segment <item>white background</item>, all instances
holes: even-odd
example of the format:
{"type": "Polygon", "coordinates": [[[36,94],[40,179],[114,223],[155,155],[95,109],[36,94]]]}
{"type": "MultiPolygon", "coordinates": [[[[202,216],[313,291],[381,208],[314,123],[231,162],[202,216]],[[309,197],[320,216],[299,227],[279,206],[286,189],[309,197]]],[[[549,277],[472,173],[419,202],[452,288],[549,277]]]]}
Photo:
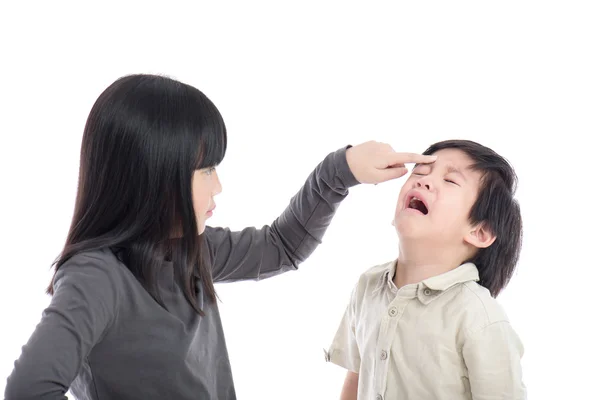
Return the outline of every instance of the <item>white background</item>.
{"type": "MultiPolygon", "coordinates": [[[[422,152],[432,142],[452,138],[473,139],[493,148],[511,160],[520,177],[519,195],[525,226],[524,247],[516,276],[500,299],[525,345],[524,372],[531,399],[578,399],[597,395],[599,347],[598,308],[598,187],[597,140],[600,123],[599,3],[572,1],[435,2],[261,2],[213,2],[107,3],[3,2],[0,8],[0,167],[1,187],[0,394],[22,345],[27,341],[50,298],[43,293],[51,276],[49,267],[64,243],[74,205],[80,140],[87,113],[100,92],[115,79],[127,73],[148,72],[166,74],[202,89],[222,111],[229,131],[229,150],[219,171],[223,187],[212,224],[237,228],[267,224],[277,217],[314,167],[326,154],[343,146],[373,139],[389,143],[398,151],[422,152]]],[[[322,244],[300,270],[264,281],[217,286],[238,395],[242,399],[336,399],[346,372],[324,361],[323,351],[335,333],[353,285],[362,271],[396,256],[396,235],[390,223],[401,180],[381,185],[355,187],[340,208],[322,244]]]]}

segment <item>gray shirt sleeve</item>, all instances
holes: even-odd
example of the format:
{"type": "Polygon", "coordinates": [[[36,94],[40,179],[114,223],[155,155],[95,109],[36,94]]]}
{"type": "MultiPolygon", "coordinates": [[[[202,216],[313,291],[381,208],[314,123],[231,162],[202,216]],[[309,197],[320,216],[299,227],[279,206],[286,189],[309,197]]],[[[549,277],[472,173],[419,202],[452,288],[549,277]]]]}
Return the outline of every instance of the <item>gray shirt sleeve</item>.
{"type": "Polygon", "coordinates": [[[93,346],[100,341],[104,333],[115,319],[117,299],[116,283],[110,268],[103,260],[85,255],[76,255],[58,270],[54,285],[55,291],[50,304],[44,312],[41,320],[27,343],[23,348],[20,358],[16,361],[13,372],[7,381],[5,392],[5,400],[48,399],[68,399],[65,395],[93,346]]]}
{"type": "Polygon", "coordinates": [[[328,155],[309,176],[304,185],[291,200],[289,205],[284,211],[270,226],[266,225],[261,228],[247,228],[240,231],[233,232],[226,228],[215,228],[207,226],[204,234],[206,238],[213,267],[213,281],[218,282],[226,282],[266,278],[298,267],[318,246],[340,203],[348,195],[348,188],[358,184],[347,163],[346,152],[349,145],[328,155]]]}

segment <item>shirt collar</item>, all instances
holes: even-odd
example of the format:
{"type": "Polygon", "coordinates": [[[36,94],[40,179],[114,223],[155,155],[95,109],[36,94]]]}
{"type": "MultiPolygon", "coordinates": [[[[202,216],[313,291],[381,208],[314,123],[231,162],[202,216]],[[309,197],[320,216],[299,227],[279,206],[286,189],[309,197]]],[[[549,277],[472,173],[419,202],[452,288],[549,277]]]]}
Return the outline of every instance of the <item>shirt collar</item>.
{"type": "Polygon", "coordinates": [[[426,279],[422,283],[430,289],[438,291],[444,291],[457,284],[473,281],[479,281],[479,275],[475,264],[469,262],[463,264],[458,267],[443,274],[426,279]]]}
{"type": "Polygon", "coordinates": [[[395,273],[396,261],[392,261],[387,264],[383,272],[379,278],[377,284],[373,290],[373,294],[382,290],[386,285],[392,291],[395,287],[393,282],[393,278],[395,273]]]}
{"type": "MultiPolygon", "coordinates": [[[[479,275],[477,267],[472,262],[467,262],[454,269],[442,274],[424,280],[417,285],[417,296],[422,303],[427,304],[442,293],[455,285],[471,281],[479,281],[479,275]]],[[[393,282],[396,266],[396,260],[388,264],[384,270],[375,291],[381,290],[385,286],[391,289],[396,288],[393,282]]]]}

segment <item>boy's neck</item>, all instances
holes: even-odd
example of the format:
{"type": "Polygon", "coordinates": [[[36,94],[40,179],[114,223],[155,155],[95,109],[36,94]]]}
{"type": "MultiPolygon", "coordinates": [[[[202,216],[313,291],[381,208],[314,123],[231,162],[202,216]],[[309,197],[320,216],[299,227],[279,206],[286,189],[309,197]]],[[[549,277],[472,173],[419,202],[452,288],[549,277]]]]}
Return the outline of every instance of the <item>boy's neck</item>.
{"type": "Polygon", "coordinates": [[[399,250],[399,254],[396,265],[396,269],[393,281],[398,289],[406,285],[419,283],[429,278],[443,274],[458,267],[462,262],[463,256],[457,257],[461,251],[457,249],[444,248],[429,245],[425,246],[401,244],[399,250]]]}

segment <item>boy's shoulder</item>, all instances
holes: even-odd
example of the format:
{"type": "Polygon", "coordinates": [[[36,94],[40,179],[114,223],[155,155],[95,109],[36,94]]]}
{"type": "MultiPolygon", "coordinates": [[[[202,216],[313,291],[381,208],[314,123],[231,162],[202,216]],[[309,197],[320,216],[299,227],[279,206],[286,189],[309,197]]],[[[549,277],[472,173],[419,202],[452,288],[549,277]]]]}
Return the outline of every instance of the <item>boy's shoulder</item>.
{"type": "Polygon", "coordinates": [[[489,325],[498,322],[508,322],[508,317],[503,307],[496,299],[492,297],[488,289],[473,281],[460,284],[458,294],[455,298],[458,307],[462,309],[466,321],[475,329],[489,325]]]}

